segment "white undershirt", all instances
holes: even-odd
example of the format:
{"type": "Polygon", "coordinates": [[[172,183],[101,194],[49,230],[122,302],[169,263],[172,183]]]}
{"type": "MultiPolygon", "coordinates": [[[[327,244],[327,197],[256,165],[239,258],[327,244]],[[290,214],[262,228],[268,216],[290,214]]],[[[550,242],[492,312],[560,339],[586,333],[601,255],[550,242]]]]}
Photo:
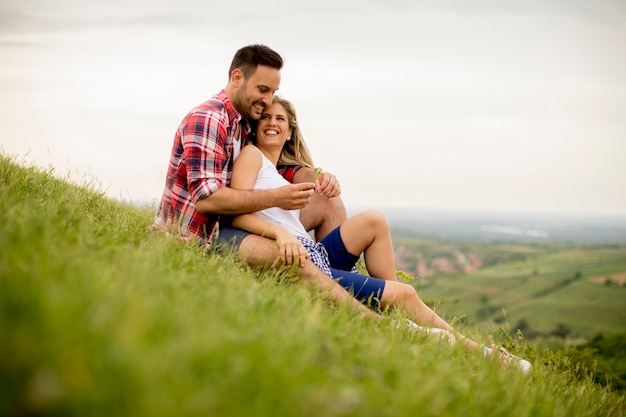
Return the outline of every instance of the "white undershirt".
{"type": "Polygon", "coordinates": [[[236,160],[240,153],[241,149],[241,142],[238,137],[234,140],[233,149],[233,162],[236,160]]]}

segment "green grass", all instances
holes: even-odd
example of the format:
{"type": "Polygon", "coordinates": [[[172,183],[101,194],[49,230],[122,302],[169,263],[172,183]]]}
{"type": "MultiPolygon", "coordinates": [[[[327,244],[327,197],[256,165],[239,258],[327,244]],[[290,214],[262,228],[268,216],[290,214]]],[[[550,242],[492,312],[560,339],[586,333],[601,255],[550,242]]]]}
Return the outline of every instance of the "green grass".
{"type": "Polygon", "coordinates": [[[157,415],[270,416],[618,416],[624,413],[624,397],[592,382],[589,376],[572,365],[565,356],[531,346],[502,333],[482,334],[474,328],[460,328],[477,340],[501,342],[532,360],[536,370],[528,377],[458,348],[452,348],[392,326],[389,317],[380,322],[369,321],[341,306],[330,306],[289,277],[249,269],[228,258],[218,257],[149,230],[154,210],[112,201],[90,187],[76,185],[57,179],[51,171],[20,165],[3,156],[0,162],[0,416],[21,415],[80,416],[153,416],[157,415]]]}

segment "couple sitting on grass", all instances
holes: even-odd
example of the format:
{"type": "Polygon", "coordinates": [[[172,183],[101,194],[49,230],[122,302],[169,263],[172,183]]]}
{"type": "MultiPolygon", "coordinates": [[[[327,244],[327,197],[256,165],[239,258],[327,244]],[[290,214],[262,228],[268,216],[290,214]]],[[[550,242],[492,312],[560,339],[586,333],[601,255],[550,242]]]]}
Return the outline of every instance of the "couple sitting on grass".
{"type": "Polygon", "coordinates": [[[457,332],[422,301],[413,286],[397,281],[391,237],[387,220],[378,211],[368,210],[347,219],[336,178],[330,173],[315,174],[312,161],[297,124],[295,111],[289,102],[274,96],[279,87],[283,62],[281,55],[264,45],[249,45],[238,50],[231,63],[228,82],[223,90],[188,113],[178,127],[174,140],[163,195],[154,222],[155,229],[176,234],[183,240],[194,239],[208,248],[231,248],[238,258],[251,266],[290,269],[304,283],[334,303],[346,304],[370,317],[381,318],[378,309],[396,309],[407,319],[406,325],[414,329],[437,334],[452,342],[459,342],[469,349],[477,350],[506,364],[512,364],[526,372],[530,370],[530,364],[497,346],[486,347],[471,340],[457,332]],[[358,274],[355,265],[362,252],[369,276],[358,274]],[[315,241],[306,233],[315,229],[315,241]],[[277,170],[276,164],[288,165],[281,168],[282,176],[277,170]],[[255,131],[251,131],[249,122],[256,122],[255,131]]]}
{"type": "MultiPolygon", "coordinates": [[[[237,216],[232,219],[233,227],[276,240],[283,263],[300,265],[310,260],[322,271],[354,294],[356,298],[374,306],[388,305],[399,297],[408,296],[395,289],[397,281],[393,248],[388,223],[383,214],[374,210],[366,210],[347,219],[319,242],[312,239],[300,221],[299,210],[285,210],[278,207],[273,207],[252,213],[237,216]],[[369,277],[353,272],[362,253],[369,277]]],[[[295,109],[290,102],[275,95],[272,104],[264,109],[251,138],[252,143],[244,147],[234,164],[230,186],[235,189],[248,190],[274,189],[289,183],[276,169],[279,164],[294,164],[313,168],[313,162],[298,126],[295,109]]],[[[500,355],[502,362],[516,364],[524,373],[532,369],[528,362],[514,356],[498,346],[482,346],[458,333],[414,294],[409,293],[411,301],[400,306],[408,317],[406,324],[414,329],[439,334],[453,343],[458,340],[470,349],[482,349],[486,356],[500,355]],[[418,326],[416,322],[430,327],[418,326]]]]}

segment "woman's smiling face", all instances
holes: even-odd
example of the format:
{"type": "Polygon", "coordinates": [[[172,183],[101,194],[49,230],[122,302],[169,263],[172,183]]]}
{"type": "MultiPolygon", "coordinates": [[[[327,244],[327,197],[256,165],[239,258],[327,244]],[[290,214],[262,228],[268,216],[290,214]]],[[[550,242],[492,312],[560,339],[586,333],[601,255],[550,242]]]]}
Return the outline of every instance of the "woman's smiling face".
{"type": "Polygon", "coordinates": [[[264,109],[259,120],[257,127],[257,132],[256,136],[258,145],[265,146],[277,145],[282,148],[286,140],[288,140],[291,135],[291,131],[289,124],[287,112],[282,104],[274,103],[264,109]]]}

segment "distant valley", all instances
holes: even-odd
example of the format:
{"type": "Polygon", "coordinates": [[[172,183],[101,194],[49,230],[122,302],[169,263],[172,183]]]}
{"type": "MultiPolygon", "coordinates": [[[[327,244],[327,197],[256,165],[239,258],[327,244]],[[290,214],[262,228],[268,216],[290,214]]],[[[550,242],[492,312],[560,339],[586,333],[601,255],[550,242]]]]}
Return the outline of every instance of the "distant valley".
{"type": "Polygon", "coordinates": [[[397,268],[405,273],[426,301],[449,319],[458,319],[479,327],[507,326],[513,334],[518,328],[530,339],[537,341],[557,338],[561,340],[589,340],[598,335],[625,334],[626,328],[626,218],[595,218],[589,217],[456,213],[397,210],[383,210],[389,218],[392,229],[397,268]]]}

